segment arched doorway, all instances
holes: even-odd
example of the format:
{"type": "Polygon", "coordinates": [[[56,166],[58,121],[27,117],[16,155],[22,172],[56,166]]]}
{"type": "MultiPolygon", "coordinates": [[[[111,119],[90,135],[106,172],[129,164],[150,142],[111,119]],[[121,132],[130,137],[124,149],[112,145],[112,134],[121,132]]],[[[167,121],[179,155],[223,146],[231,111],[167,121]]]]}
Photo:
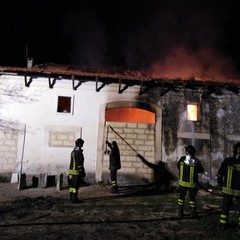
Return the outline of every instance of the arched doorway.
{"type": "Polygon", "coordinates": [[[119,172],[120,182],[129,183],[134,183],[140,179],[151,178],[152,171],[141,163],[142,162],[136,157],[136,153],[122,140],[122,138],[134,148],[139,153],[145,156],[150,162],[155,162],[161,159],[161,137],[162,113],[161,109],[153,105],[137,101],[123,101],[119,102],[114,102],[108,103],[101,107],[100,111],[99,134],[98,143],[99,141],[96,169],[96,180],[99,181],[106,180],[109,173],[108,166],[108,156],[104,155],[104,152],[106,147],[105,142],[107,138],[110,141],[117,140],[121,152],[122,168],[119,172]]]}

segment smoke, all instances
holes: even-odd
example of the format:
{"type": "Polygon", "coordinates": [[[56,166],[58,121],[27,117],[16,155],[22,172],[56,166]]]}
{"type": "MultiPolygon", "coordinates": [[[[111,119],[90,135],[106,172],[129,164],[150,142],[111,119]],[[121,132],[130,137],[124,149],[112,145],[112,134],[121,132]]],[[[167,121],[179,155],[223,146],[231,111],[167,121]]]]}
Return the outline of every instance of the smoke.
{"type": "Polygon", "coordinates": [[[68,60],[70,64],[78,65],[91,66],[97,66],[106,64],[106,57],[105,53],[106,49],[106,45],[107,43],[105,37],[104,27],[101,19],[97,18],[97,16],[91,12],[81,12],[78,14],[74,12],[67,17],[67,21],[64,25],[64,30],[65,36],[64,34],[65,41],[70,44],[67,46],[68,50],[68,60]]]}
{"type": "Polygon", "coordinates": [[[20,64],[26,66],[25,47],[27,43],[30,54],[34,59],[35,64],[53,63],[112,69],[144,73],[158,77],[184,78],[190,76],[212,78],[221,78],[235,75],[234,67],[240,68],[239,34],[237,30],[239,26],[240,16],[235,1],[213,0],[194,0],[114,0],[104,0],[60,1],[55,0],[49,1],[45,0],[37,7],[31,0],[21,1],[14,0],[1,4],[4,12],[0,17],[0,23],[4,36],[0,40],[1,53],[0,62],[11,65],[20,64]],[[7,13],[12,12],[12,17],[7,13]]]}
{"type": "Polygon", "coordinates": [[[145,24],[138,28],[133,30],[129,36],[129,40],[125,50],[127,65],[131,67],[136,68],[148,75],[159,78],[187,78],[216,79],[220,80],[228,78],[235,78],[237,74],[234,62],[230,54],[224,49],[226,43],[228,45],[225,25],[227,21],[223,10],[228,10],[222,6],[212,4],[206,5],[198,3],[187,4],[187,1],[183,1],[185,4],[174,5],[168,4],[161,5],[152,10],[152,14],[145,22],[145,24]]]}
{"type": "Polygon", "coordinates": [[[190,1],[186,0],[178,1],[138,1],[133,1],[127,2],[123,1],[113,4],[108,3],[104,6],[105,1],[93,10],[92,5],[84,9],[72,11],[67,15],[65,27],[68,30],[65,36],[70,44],[68,47],[69,53],[69,61],[73,64],[96,67],[109,68],[115,68],[138,71],[153,77],[164,78],[187,78],[192,77],[204,79],[216,79],[231,78],[236,76],[234,62],[225,47],[228,44],[226,34],[226,22],[230,16],[226,14],[232,6],[227,6],[219,1],[190,1]]]}

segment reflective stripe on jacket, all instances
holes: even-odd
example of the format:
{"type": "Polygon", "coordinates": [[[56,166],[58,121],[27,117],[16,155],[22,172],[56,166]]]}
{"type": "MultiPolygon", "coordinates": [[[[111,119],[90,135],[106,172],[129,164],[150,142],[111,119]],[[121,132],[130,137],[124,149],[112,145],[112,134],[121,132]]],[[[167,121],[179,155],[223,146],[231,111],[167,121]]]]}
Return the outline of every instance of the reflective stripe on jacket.
{"type": "Polygon", "coordinates": [[[200,161],[195,158],[195,163],[193,164],[187,164],[184,162],[186,157],[184,156],[182,157],[181,157],[177,165],[179,169],[179,185],[185,187],[193,188],[197,187],[198,181],[198,173],[203,173],[204,171],[204,169],[200,161]]]}
{"type": "Polygon", "coordinates": [[[196,183],[198,182],[194,182],[193,178],[195,169],[195,165],[193,164],[189,164],[187,165],[183,162],[180,163],[179,176],[179,185],[185,187],[195,188],[197,186],[196,183]]]}
{"type": "Polygon", "coordinates": [[[78,147],[74,147],[76,148],[71,152],[71,158],[69,170],[69,174],[72,175],[77,175],[81,174],[79,172],[82,168],[83,170],[84,157],[82,152],[83,150],[78,147]]]}
{"type": "Polygon", "coordinates": [[[224,163],[220,172],[220,174],[222,170],[223,172],[223,168],[226,168],[224,179],[223,183],[222,192],[229,195],[236,196],[240,196],[240,162],[236,162],[236,158],[235,161],[233,158],[229,158],[226,162],[227,162],[227,165],[224,163]]]}
{"type": "Polygon", "coordinates": [[[74,151],[71,153],[71,159],[69,171],[69,174],[74,175],[79,175],[79,171],[76,165],[76,161],[74,151]]]}

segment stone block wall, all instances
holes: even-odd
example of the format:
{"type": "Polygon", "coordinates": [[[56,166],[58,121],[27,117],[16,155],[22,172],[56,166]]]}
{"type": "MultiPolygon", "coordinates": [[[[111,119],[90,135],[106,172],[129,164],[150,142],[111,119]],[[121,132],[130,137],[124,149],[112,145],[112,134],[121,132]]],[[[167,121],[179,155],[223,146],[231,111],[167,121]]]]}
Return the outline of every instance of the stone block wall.
{"type": "Polygon", "coordinates": [[[0,129],[0,174],[6,174],[11,173],[15,170],[17,155],[17,149],[18,135],[17,131],[16,131],[9,129],[0,129]]]}
{"type": "Polygon", "coordinates": [[[57,131],[50,131],[49,134],[49,146],[52,147],[72,147],[74,146],[75,136],[75,132],[71,132],[57,131]]]}
{"type": "MultiPolygon", "coordinates": [[[[121,156],[121,169],[118,174],[120,182],[129,182],[130,179],[138,178],[141,179],[146,179],[150,181],[152,180],[152,169],[143,164],[140,159],[136,157],[136,152],[142,155],[149,161],[155,163],[155,147],[154,143],[155,129],[155,125],[153,124],[125,123],[127,122],[109,122],[105,125],[110,126],[116,131],[114,132],[110,127],[108,133],[108,142],[116,141],[119,147],[121,156]],[[117,132],[118,134],[114,133],[117,132]],[[134,150],[130,149],[133,148],[134,150]]],[[[103,166],[103,172],[108,173],[109,171],[108,167],[109,165],[109,155],[104,155],[103,166]]],[[[103,179],[107,180],[108,175],[104,173],[103,179]]],[[[105,135],[107,135],[107,126],[105,130],[105,135]]]]}

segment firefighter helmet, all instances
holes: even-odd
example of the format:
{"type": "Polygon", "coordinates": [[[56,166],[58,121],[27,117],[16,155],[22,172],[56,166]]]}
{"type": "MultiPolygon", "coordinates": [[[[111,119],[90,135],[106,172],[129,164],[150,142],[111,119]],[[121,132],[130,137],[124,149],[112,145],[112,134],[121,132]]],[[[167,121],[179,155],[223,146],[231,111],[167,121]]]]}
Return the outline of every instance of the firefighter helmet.
{"type": "Polygon", "coordinates": [[[76,140],[75,143],[76,146],[83,145],[84,144],[84,140],[80,138],[76,140]]]}
{"type": "Polygon", "coordinates": [[[236,154],[234,155],[240,154],[240,143],[238,143],[234,145],[233,148],[233,154],[236,154]]]}
{"type": "Polygon", "coordinates": [[[185,147],[186,154],[189,155],[195,155],[196,151],[197,150],[193,147],[195,146],[189,145],[185,147]]]}

